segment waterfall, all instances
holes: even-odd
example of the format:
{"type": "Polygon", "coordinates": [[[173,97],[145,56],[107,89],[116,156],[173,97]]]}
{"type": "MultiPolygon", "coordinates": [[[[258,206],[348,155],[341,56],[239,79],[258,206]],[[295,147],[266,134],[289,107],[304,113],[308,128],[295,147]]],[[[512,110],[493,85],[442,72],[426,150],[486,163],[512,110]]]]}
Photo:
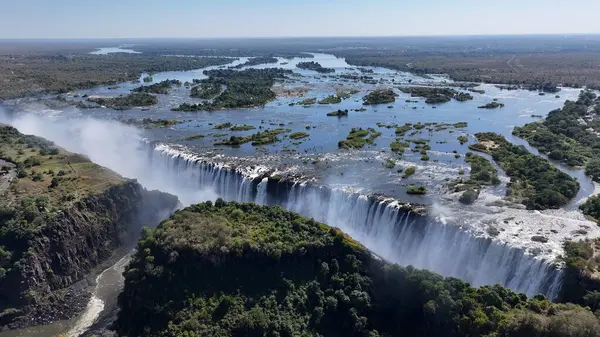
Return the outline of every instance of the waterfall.
{"type": "MultiPolygon", "coordinates": [[[[255,199],[255,203],[259,205],[263,205],[267,204],[267,190],[268,178],[263,178],[259,184],[258,182],[257,189],[257,194],[255,199]]],[[[248,200],[251,199],[251,195],[250,198],[244,200],[248,200]]]]}
{"type": "Polygon", "coordinates": [[[475,286],[499,284],[528,295],[542,294],[552,299],[558,295],[562,280],[562,271],[551,263],[534,257],[522,250],[488,238],[478,237],[456,226],[438,221],[430,217],[421,216],[401,209],[395,200],[381,200],[358,194],[305,183],[280,182],[280,180],[247,176],[233,169],[202,161],[198,158],[161,144],[149,149],[151,166],[164,173],[167,169],[169,181],[179,189],[196,190],[209,189],[223,199],[261,204],[279,205],[289,210],[339,228],[381,257],[401,265],[410,265],[464,280],[475,286]]]}

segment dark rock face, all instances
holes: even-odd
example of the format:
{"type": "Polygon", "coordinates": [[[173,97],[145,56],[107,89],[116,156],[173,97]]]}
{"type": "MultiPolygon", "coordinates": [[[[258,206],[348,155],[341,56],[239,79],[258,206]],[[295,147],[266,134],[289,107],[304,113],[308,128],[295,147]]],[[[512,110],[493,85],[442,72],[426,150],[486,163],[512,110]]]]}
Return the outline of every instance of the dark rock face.
{"type": "MultiPolygon", "coordinates": [[[[21,266],[20,270],[9,273],[0,283],[0,313],[8,309],[12,315],[0,315],[0,325],[11,324],[18,327],[26,324],[17,322],[19,316],[39,310],[40,306],[49,312],[43,320],[65,318],[71,315],[68,301],[77,306],[81,301],[84,308],[86,299],[82,301],[67,288],[84,279],[85,276],[108,259],[119,249],[133,246],[139,235],[142,226],[154,227],[180,205],[176,196],[156,191],[147,191],[134,180],[112,187],[102,194],[91,196],[56,214],[40,232],[21,266]]],[[[29,316],[27,325],[35,324],[29,316]]]]}

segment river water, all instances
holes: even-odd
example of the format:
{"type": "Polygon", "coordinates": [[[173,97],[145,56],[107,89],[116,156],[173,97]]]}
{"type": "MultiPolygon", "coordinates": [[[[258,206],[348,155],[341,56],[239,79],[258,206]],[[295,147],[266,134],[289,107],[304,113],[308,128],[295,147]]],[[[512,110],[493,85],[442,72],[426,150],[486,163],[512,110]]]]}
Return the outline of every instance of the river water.
{"type": "Polygon", "coordinates": [[[55,337],[60,335],[64,335],[70,337],[77,337],[81,335],[96,322],[104,310],[114,310],[117,305],[117,297],[123,286],[124,280],[122,274],[126,265],[130,259],[130,255],[128,254],[103,271],[96,277],[92,295],[84,312],[80,315],[70,320],[58,321],[51,324],[23,329],[0,332],[0,337],[55,337]]]}

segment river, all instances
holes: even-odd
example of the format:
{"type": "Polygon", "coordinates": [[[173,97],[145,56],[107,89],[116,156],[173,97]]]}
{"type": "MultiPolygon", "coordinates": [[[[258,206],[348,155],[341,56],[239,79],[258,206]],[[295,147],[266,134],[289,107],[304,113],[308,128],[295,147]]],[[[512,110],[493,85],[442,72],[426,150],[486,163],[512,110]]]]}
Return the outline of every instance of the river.
{"type": "MultiPolygon", "coordinates": [[[[447,81],[442,77],[422,78],[409,74],[382,68],[366,68],[373,72],[366,74],[376,79],[377,85],[351,81],[338,76],[358,72],[344,61],[331,55],[315,53],[313,60],[336,70],[333,76],[295,68],[296,64],[307,59],[279,59],[277,64],[260,65],[256,68],[279,66],[291,69],[297,74],[296,79],[283,84],[288,89],[306,88],[305,97],[323,98],[341,88],[351,88],[358,91],[339,104],[303,106],[296,104],[301,98],[289,96],[282,96],[263,107],[244,110],[227,110],[215,112],[180,113],[169,109],[189,99],[187,88],[172,88],[170,95],[159,95],[159,104],[147,110],[135,109],[119,111],[104,108],[80,110],[70,107],[62,109],[49,108],[37,102],[22,100],[7,102],[5,106],[12,112],[36,115],[53,122],[33,125],[31,120],[20,120],[14,125],[27,132],[49,138],[69,150],[86,154],[93,160],[131,178],[139,178],[142,184],[177,194],[187,204],[217,197],[200,188],[193,192],[177,190],[163,171],[150,171],[145,163],[134,158],[148,151],[140,148],[132,139],[142,138],[175,146],[183,145],[198,156],[210,155],[211,160],[246,160],[246,167],[271,166],[278,169],[291,168],[304,175],[313,174],[319,183],[367,194],[379,193],[406,201],[434,204],[444,195],[443,182],[457,177],[460,170],[469,170],[463,159],[468,147],[457,143],[457,135],[467,135],[473,143],[473,133],[484,131],[498,132],[514,143],[525,145],[532,153],[538,152],[524,141],[510,135],[514,126],[540,120],[533,115],[546,115],[549,111],[561,107],[566,99],[575,99],[580,90],[563,89],[559,96],[542,96],[525,90],[503,91],[492,85],[479,86],[486,94],[474,94],[473,101],[430,105],[401,93],[395,103],[382,106],[370,106],[360,113],[352,110],[362,108],[361,97],[376,87],[415,84],[427,85],[447,81]],[[381,128],[382,134],[375,145],[360,151],[349,152],[338,150],[337,141],[345,138],[353,127],[375,127],[378,122],[383,124],[468,122],[466,128],[450,128],[439,131],[424,129],[411,137],[427,139],[432,148],[429,152],[430,162],[420,161],[420,154],[407,152],[401,157],[393,157],[397,166],[392,170],[382,165],[390,156],[388,145],[397,138],[393,129],[381,128]],[[298,143],[287,140],[258,148],[245,144],[238,148],[216,147],[212,144],[228,131],[214,131],[214,125],[227,122],[251,125],[257,128],[284,126],[293,132],[308,131],[311,136],[298,143]],[[130,118],[152,118],[179,119],[182,123],[166,129],[138,130],[108,121],[125,120],[130,118]],[[413,183],[423,184],[431,190],[430,196],[422,197],[405,195],[405,187],[413,183]],[[492,110],[476,108],[496,98],[505,104],[504,108],[492,110]],[[352,111],[347,118],[330,118],[325,114],[338,108],[352,111]],[[396,168],[417,167],[417,173],[409,178],[401,178],[396,168]],[[206,135],[194,140],[184,140],[190,135],[206,135]],[[89,120],[100,120],[108,123],[94,123],[89,120]],[[59,129],[68,123],[71,128],[59,129]],[[462,156],[456,158],[453,151],[462,156]]],[[[84,313],[73,320],[56,322],[46,326],[0,333],[0,337],[33,336],[54,336],[68,331],[70,337],[80,335],[108,311],[116,307],[116,298],[123,281],[121,273],[128,260],[127,256],[98,275],[92,297],[84,313]]],[[[123,83],[116,89],[107,86],[77,91],[66,96],[68,100],[81,101],[83,95],[102,96],[124,94],[143,83],[140,76],[140,82],[123,83]]],[[[578,203],[595,191],[595,186],[582,172],[553,162],[556,167],[580,180],[581,190],[567,210],[574,209],[578,203]]],[[[177,79],[183,82],[205,78],[204,69],[189,71],[152,74],[153,83],[168,79],[177,79]]],[[[234,134],[244,136],[256,131],[242,131],[234,134]]],[[[242,58],[227,66],[243,63],[248,58],[242,58]]],[[[505,184],[496,193],[503,194],[505,184]]]]}

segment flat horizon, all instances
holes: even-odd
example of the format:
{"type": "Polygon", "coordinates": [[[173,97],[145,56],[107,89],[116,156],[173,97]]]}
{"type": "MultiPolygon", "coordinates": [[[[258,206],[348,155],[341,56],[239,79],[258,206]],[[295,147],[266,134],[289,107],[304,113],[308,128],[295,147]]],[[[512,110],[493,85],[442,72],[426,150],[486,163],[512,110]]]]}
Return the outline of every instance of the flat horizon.
{"type": "Polygon", "coordinates": [[[89,38],[71,37],[38,37],[16,38],[0,38],[0,42],[9,41],[74,41],[119,40],[257,40],[261,39],[265,40],[286,39],[326,39],[349,38],[432,38],[475,37],[557,37],[580,36],[596,36],[600,37],[600,32],[594,33],[527,33],[519,34],[515,33],[497,34],[470,34],[422,35],[342,35],[320,36],[239,36],[205,37],[180,37],[176,36],[172,37],[93,37],[89,38]]]}

